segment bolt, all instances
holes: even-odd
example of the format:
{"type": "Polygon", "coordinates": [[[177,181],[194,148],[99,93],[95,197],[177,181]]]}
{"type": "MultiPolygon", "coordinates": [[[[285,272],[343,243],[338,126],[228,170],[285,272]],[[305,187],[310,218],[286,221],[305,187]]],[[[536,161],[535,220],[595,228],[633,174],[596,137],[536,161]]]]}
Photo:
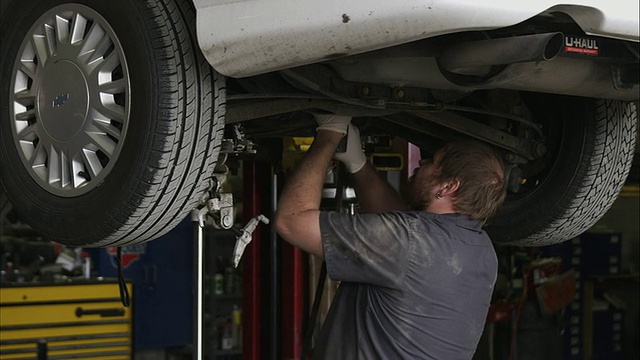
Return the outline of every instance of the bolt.
{"type": "Polygon", "coordinates": [[[376,99],[370,103],[373,105],[382,108],[386,106],[386,101],[387,100],[379,98],[381,99],[376,99]]]}
{"type": "Polygon", "coordinates": [[[543,143],[537,142],[533,145],[533,153],[536,157],[540,157],[546,154],[547,153],[547,149],[545,145],[543,143]]]}
{"type": "Polygon", "coordinates": [[[225,216],[222,218],[222,222],[223,228],[227,229],[231,227],[232,225],[231,217],[229,216],[225,216]]]}

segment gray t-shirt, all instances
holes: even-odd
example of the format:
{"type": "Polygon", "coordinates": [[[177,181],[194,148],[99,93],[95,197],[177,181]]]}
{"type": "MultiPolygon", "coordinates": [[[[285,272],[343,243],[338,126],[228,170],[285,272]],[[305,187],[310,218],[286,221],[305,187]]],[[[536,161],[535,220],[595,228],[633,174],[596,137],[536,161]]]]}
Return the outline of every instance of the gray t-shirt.
{"type": "Polygon", "coordinates": [[[463,215],[453,214],[438,215],[420,211],[353,215],[330,212],[321,212],[320,223],[324,252],[329,278],[342,281],[333,301],[313,353],[313,359],[436,359],[440,360],[471,359],[482,334],[497,272],[497,258],[492,243],[479,222],[463,215]]]}

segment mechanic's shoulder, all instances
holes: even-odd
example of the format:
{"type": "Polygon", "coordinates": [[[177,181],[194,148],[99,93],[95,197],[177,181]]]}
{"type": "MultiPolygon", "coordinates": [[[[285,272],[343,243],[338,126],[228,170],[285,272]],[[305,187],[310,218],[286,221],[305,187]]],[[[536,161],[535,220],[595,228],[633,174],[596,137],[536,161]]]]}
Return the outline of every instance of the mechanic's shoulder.
{"type": "Polygon", "coordinates": [[[438,220],[436,216],[430,216],[436,214],[431,214],[424,211],[416,210],[408,210],[406,211],[396,211],[388,213],[387,214],[388,217],[399,223],[403,223],[407,227],[416,230],[428,228],[438,227],[438,220]]]}
{"type": "Polygon", "coordinates": [[[386,212],[384,213],[380,213],[381,216],[384,217],[402,220],[403,221],[413,221],[420,220],[422,211],[397,210],[395,211],[386,212]]]}

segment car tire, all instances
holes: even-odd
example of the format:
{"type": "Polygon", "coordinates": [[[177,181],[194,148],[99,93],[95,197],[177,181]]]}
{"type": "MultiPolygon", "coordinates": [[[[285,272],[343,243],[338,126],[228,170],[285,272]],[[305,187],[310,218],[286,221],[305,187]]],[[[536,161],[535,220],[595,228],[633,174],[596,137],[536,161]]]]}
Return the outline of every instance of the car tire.
{"type": "Polygon", "coordinates": [[[0,227],[4,230],[4,225],[5,219],[11,211],[13,207],[6,194],[3,189],[0,188],[0,221],[4,222],[3,223],[0,227]]]}
{"type": "Polygon", "coordinates": [[[144,242],[159,237],[173,228],[197,205],[208,188],[223,134],[225,107],[224,79],[209,66],[198,48],[195,27],[195,11],[190,0],[133,1],[54,0],[50,1],[14,1],[3,15],[0,34],[3,48],[0,60],[0,113],[2,182],[7,194],[21,218],[47,239],[71,246],[120,246],[144,242]]]}
{"type": "Polygon", "coordinates": [[[523,168],[527,182],[521,192],[510,194],[494,220],[487,228],[492,239],[499,243],[524,246],[541,246],[559,243],[575,237],[592,227],[606,212],[616,199],[629,173],[634,156],[637,127],[637,111],[634,103],[612,100],[549,96],[529,94],[526,99],[535,119],[544,119],[542,128],[547,130],[548,152],[543,158],[523,168]]]}

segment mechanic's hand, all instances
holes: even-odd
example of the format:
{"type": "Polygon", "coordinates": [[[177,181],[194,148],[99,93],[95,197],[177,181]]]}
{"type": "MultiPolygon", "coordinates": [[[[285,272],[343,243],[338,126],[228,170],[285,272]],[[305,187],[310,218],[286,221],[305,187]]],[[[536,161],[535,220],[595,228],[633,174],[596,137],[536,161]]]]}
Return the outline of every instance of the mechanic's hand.
{"type": "Polygon", "coordinates": [[[334,158],[344,164],[348,172],[353,174],[359,171],[364,166],[367,161],[367,159],[362,149],[362,144],[358,128],[348,123],[348,129],[346,151],[344,152],[334,154],[334,158]]]}
{"type": "Polygon", "coordinates": [[[349,125],[351,120],[351,116],[343,116],[332,114],[314,114],[318,126],[316,130],[325,130],[342,133],[344,136],[347,132],[347,128],[349,125]]]}

